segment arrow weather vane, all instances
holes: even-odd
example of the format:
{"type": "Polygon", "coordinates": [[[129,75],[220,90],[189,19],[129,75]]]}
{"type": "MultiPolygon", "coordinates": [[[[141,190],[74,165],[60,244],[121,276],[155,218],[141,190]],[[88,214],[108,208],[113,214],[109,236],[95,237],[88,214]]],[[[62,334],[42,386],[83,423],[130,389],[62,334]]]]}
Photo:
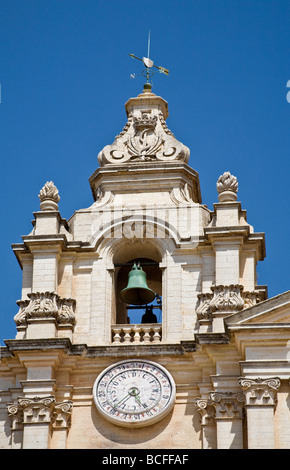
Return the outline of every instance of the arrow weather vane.
{"type": "Polygon", "coordinates": [[[163,73],[168,76],[169,74],[169,70],[163,67],[154,65],[154,62],[149,58],[150,48],[150,32],[149,30],[148,43],[148,54],[147,52],[148,57],[143,57],[142,59],[138,57],[133,54],[129,54],[132,58],[137,59],[143,62],[145,69],[142,73],[143,77],[144,75],[148,83],[149,83],[149,79],[152,77],[153,73],[152,69],[153,67],[158,69],[160,73],[163,73]]]}

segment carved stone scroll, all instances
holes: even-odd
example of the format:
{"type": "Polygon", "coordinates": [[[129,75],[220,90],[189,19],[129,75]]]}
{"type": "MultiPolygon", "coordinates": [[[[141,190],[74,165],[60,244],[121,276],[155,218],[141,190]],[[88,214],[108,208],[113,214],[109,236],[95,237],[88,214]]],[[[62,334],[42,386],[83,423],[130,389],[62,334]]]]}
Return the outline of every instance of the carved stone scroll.
{"type": "Polygon", "coordinates": [[[115,140],[112,145],[108,145],[98,154],[98,159],[101,167],[108,164],[117,164],[129,162],[156,161],[165,161],[180,160],[187,163],[189,159],[189,149],[176,139],[167,127],[162,111],[156,104],[160,99],[153,94],[149,98],[152,102],[152,106],[147,105],[147,109],[140,109],[140,105],[132,106],[127,123],[120,134],[116,136],[115,140]]]}
{"type": "Polygon", "coordinates": [[[212,312],[217,311],[237,311],[242,310],[244,306],[244,302],[241,294],[243,289],[243,287],[239,285],[232,285],[228,286],[220,285],[219,286],[215,286],[211,288],[213,292],[213,297],[210,303],[210,307],[212,312]]]}
{"type": "Polygon", "coordinates": [[[63,299],[53,292],[46,292],[44,293],[38,292],[28,294],[29,300],[21,300],[17,302],[20,308],[18,313],[15,315],[14,319],[17,326],[25,325],[29,319],[54,318],[58,324],[75,324],[75,309],[76,301],[73,299],[63,299]]]}
{"type": "Polygon", "coordinates": [[[199,321],[212,321],[213,314],[223,313],[223,312],[231,314],[252,306],[258,303],[263,299],[259,291],[247,292],[243,292],[243,286],[239,285],[231,285],[229,286],[219,285],[217,286],[212,286],[211,289],[212,293],[209,292],[198,294],[198,301],[196,309],[196,313],[199,321]]]}

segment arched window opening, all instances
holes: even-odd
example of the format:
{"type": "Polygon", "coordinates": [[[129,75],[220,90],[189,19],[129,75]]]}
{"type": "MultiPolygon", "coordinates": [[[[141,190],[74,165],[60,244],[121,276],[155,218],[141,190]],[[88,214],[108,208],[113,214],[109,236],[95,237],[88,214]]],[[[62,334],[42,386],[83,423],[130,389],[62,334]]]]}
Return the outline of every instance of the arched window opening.
{"type": "Polygon", "coordinates": [[[125,263],[115,264],[116,274],[116,324],[141,324],[162,323],[162,273],[157,262],[149,258],[141,258],[137,259],[132,259],[125,263]],[[133,269],[134,264],[141,267],[146,274],[146,280],[148,288],[155,294],[155,298],[149,303],[143,303],[138,305],[131,303],[125,303],[120,296],[121,292],[128,287],[129,272],[133,269]]]}

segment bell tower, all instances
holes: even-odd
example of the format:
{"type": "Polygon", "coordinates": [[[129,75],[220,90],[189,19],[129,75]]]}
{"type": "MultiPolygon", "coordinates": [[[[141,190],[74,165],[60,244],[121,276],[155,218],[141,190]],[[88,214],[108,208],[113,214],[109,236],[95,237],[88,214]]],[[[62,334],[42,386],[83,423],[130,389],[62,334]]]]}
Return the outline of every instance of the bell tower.
{"type": "MultiPolygon", "coordinates": [[[[182,266],[187,263],[186,258],[196,245],[206,219],[210,221],[210,213],[201,203],[199,180],[198,174],[188,166],[189,149],[179,141],[167,127],[168,106],[166,101],[153,93],[147,83],[142,94],[128,100],[125,106],[128,121],[123,130],[111,145],[107,145],[98,155],[100,166],[90,178],[90,183],[95,202],[89,210],[90,218],[90,231],[88,241],[100,253],[98,262],[106,273],[109,299],[105,316],[108,323],[112,318],[113,340],[124,341],[125,331],[131,328],[130,334],[133,339],[135,335],[133,328],[129,326],[131,307],[125,305],[120,296],[121,290],[125,288],[128,280],[129,266],[139,262],[147,276],[148,288],[154,291],[162,301],[162,322],[159,333],[161,341],[179,341],[184,338],[183,321],[187,322],[192,334],[196,327],[195,320],[182,302],[182,266]]],[[[82,212],[75,215],[79,227],[84,227],[81,217],[88,217],[88,212],[82,212]]],[[[190,262],[192,267],[196,262],[193,257],[190,262]]],[[[196,289],[192,280],[192,293],[196,289]]]]}
{"type": "Polygon", "coordinates": [[[36,212],[32,234],[23,238],[23,245],[14,245],[14,250],[24,271],[23,298],[19,303],[21,309],[15,318],[18,332],[17,338],[31,338],[46,335],[59,337],[68,336],[75,343],[85,343],[89,345],[131,344],[147,342],[176,343],[192,339],[195,333],[222,332],[224,317],[266,298],[266,289],[256,285],[256,263],[264,257],[264,234],[256,234],[247,222],[246,213],[237,200],[238,179],[226,171],[217,181],[218,200],[212,212],[202,203],[198,173],[188,165],[190,150],[176,138],[166,125],[168,106],[166,101],[152,92],[147,83],[142,93],[125,104],[127,123],[112,144],[106,146],[98,155],[99,167],[89,179],[94,201],[90,207],[76,211],[68,222],[62,218],[58,210],[59,194],[53,183],[48,181],[40,192],[40,211],[36,212]],[[157,322],[143,324],[142,319],[149,306],[157,318],[157,322]],[[41,306],[36,316],[35,302],[41,306]],[[44,309],[51,305],[49,315],[44,309]],[[136,300],[141,291],[146,294],[136,300]]]}
{"type": "MultiPolygon", "coordinates": [[[[284,307],[287,295],[268,303],[266,286],[257,286],[256,264],[265,257],[264,233],[256,233],[247,220],[247,214],[238,200],[238,180],[227,170],[217,180],[217,199],[212,210],[202,203],[199,175],[189,164],[190,150],[167,128],[168,103],[153,92],[148,81],[139,95],[129,99],[125,105],[127,122],[114,141],[99,151],[97,170],[88,178],[94,200],[89,207],[76,210],[68,221],[61,216],[59,191],[53,182],[48,181],[39,192],[40,208],[34,213],[33,230],[12,248],[23,271],[22,297],[18,302],[19,310],[14,318],[17,330],[16,339],[6,341],[2,365],[9,387],[3,392],[11,422],[11,446],[25,448],[144,448],[148,449],[177,448],[246,448],[245,426],[251,426],[251,421],[244,423],[245,388],[258,384],[256,377],[267,376],[263,388],[272,387],[267,423],[272,433],[275,398],[280,383],[272,369],[264,373],[259,361],[267,355],[260,340],[276,345],[278,328],[271,329],[284,315],[284,310],[271,320],[274,310],[284,307]],[[263,314],[270,318],[268,327],[263,331],[263,314]],[[131,433],[136,426],[139,433],[131,433]]],[[[253,405],[248,416],[254,416],[253,405]]]]}

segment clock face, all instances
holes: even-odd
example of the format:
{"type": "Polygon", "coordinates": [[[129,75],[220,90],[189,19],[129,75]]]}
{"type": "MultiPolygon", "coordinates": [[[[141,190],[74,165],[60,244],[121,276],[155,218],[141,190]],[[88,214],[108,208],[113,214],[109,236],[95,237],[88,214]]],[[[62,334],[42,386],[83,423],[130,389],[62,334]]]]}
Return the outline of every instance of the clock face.
{"type": "Polygon", "coordinates": [[[150,361],[140,360],[127,360],[116,363],[104,370],[99,376],[95,382],[93,389],[94,400],[97,408],[104,417],[115,424],[122,426],[137,427],[150,425],[164,417],[173,407],[175,399],[175,384],[170,374],[161,366],[150,361]]]}

